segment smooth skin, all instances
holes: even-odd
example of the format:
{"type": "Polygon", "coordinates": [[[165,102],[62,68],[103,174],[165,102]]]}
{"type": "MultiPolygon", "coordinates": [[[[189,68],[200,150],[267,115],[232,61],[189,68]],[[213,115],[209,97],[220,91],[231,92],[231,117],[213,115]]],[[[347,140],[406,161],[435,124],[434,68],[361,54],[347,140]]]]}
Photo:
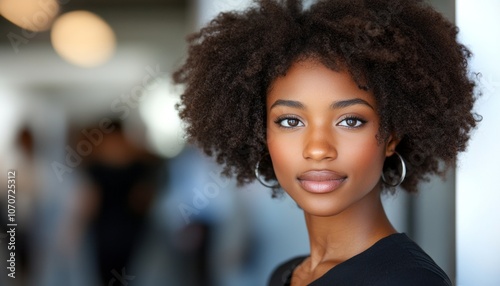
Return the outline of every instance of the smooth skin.
{"type": "Polygon", "coordinates": [[[332,268],[367,249],[379,240],[396,232],[386,216],[380,198],[381,184],[380,179],[385,158],[392,155],[399,141],[392,134],[381,143],[376,137],[379,131],[380,119],[376,111],[376,100],[371,92],[360,89],[347,71],[334,71],[316,61],[310,59],[297,62],[287,71],[286,75],[275,80],[269,88],[266,104],[267,114],[267,143],[275,174],[282,187],[303,210],[310,240],[310,256],[295,269],[292,278],[292,285],[306,285],[319,278],[332,268]]]}

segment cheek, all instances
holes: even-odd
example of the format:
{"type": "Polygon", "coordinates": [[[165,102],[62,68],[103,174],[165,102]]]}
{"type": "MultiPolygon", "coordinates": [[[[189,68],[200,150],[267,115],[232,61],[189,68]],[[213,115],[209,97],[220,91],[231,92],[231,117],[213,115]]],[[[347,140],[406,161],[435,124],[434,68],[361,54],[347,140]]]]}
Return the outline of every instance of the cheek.
{"type": "Polygon", "coordinates": [[[293,140],[289,139],[285,136],[275,136],[271,133],[268,133],[267,138],[267,144],[270,155],[272,160],[273,166],[274,171],[277,178],[280,183],[288,181],[285,178],[290,174],[294,165],[293,163],[294,159],[299,158],[297,152],[299,146],[297,146],[297,139],[293,140]]]}
{"type": "Polygon", "coordinates": [[[352,168],[359,170],[364,170],[360,173],[366,178],[378,179],[380,176],[385,158],[385,149],[383,144],[379,144],[376,138],[372,138],[370,139],[353,141],[353,142],[344,148],[345,152],[344,153],[351,163],[352,168]]]}

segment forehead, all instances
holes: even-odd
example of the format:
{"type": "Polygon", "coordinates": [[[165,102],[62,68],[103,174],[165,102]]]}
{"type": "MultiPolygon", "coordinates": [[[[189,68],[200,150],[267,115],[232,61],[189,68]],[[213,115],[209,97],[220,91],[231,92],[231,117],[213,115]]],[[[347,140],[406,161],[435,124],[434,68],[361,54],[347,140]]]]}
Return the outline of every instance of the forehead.
{"type": "Polygon", "coordinates": [[[318,61],[312,60],[304,60],[293,63],[284,76],[279,77],[273,81],[269,89],[267,97],[267,104],[268,106],[278,99],[311,100],[319,100],[323,99],[332,101],[356,98],[360,98],[368,102],[374,107],[376,104],[375,99],[371,91],[367,91],[360,88],[349,72],[345,69],[337,71],[330,69],[318,61]]]}

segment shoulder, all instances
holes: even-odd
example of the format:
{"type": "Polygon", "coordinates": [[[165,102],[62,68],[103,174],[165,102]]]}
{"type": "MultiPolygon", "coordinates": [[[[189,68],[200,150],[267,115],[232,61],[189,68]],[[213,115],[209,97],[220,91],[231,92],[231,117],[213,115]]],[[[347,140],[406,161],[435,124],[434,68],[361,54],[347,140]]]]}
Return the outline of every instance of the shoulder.
{"type": "Polygon", "coordinates": [[[448,277],[442,269],[414,242],[404,234],[394,234],[380,240],[367,250],[336,266],[329,271],[323,276],[311,284],[314,286],[331,285],[333,282],[337,285],[360,286],[368,285],[377,286],[419,286],[423,285],[430,286],[450,286],[452,285],[448,277]]]}
{"type": "Polygon", "coordinates": [[[371,259],[373,263],[377,263],[379,267],[375,267],[376,273],[372,273],[375,280],[373,285],[406,285],[411,286],[415,285],[442,286],[451,286],[451,282],[446,274],[434,261],[430,256],[405,234],[396,234],[388,237],[373,246],[374,254],[371,259]]]}
{"type": "Polygon", "coordinates": [[[437,272],[429,269],[421,268],[418,267],[414,268],[407,268],[401,269],[396,272],[392,272],[385,275],[370,285],[383,286],[397,286],[401,285],[410,286],[419,286],[423,285],[430,286],[452,286],[451,282],[448,277],[437,272]]]}
{"type": "Polygon", "coordinates": [[[284,262],[275,268],[271,275],[269,281],[268,286],[280,286],[289,285],[292,274],[294,270],[307,256],[300,256],[288,260],[284,262]]]}

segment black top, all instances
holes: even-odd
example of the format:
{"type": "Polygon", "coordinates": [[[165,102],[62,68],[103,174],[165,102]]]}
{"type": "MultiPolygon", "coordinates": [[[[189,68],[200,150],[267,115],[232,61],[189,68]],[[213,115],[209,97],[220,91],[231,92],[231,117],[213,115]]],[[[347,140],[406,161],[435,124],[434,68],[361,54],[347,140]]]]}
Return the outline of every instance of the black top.
{"type": "MultiPolygon", "coordinates": [[[[385,237],[363,252],[339,264],[331,269],[318,279],[309,284],[311,286],[322,286],[331,285],[340,286],[344,285],[353,286],[357,285],[384,286],[399,286],[403,285],[408,286],[452,286],[451,281],[441,268],[414,242],[405,234],[399,233],[385,237]]],[[[294,258],[277,267],[273,273],[269,282],[268,286],[281,286],[290,285],[291,276],[294,270],[307,256],[303,256],[294,258]]]]}

